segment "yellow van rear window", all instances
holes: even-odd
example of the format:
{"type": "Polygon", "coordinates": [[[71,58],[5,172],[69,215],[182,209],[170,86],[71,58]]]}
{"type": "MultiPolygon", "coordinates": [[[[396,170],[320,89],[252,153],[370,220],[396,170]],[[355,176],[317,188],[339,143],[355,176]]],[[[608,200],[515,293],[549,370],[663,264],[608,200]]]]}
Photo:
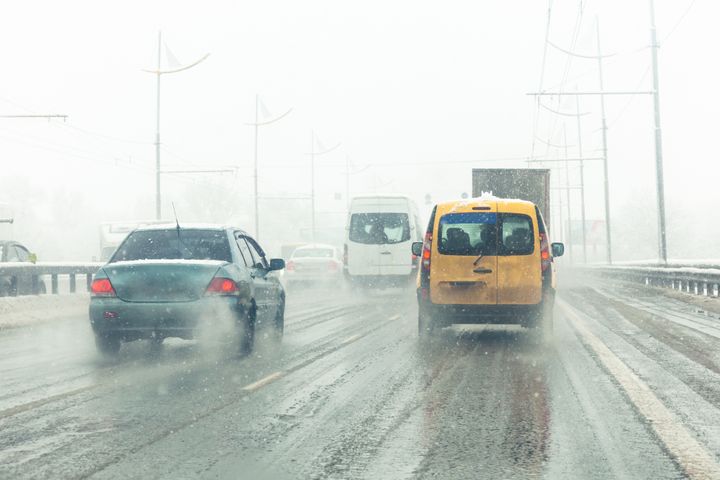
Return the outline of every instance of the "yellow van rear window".
{"type": "Polygon", "coordinates": [[[518,214],[465,212],[446,214],[440,218],[437,237],[439,253],[445,255],[462,255],[466,256],[479,255],[527,255],[533,253],[534,249],[533,222],[530,216],[518,214]]]}

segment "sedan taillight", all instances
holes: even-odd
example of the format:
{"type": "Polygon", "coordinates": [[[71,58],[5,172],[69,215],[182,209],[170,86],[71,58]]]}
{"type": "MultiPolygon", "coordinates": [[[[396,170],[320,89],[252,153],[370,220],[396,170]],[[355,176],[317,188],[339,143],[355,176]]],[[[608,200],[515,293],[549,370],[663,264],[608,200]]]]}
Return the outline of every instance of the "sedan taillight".
{"type": "Polygon", "coordinates": [[[211,281],[206,290],[206,295],[235,295],[239,293],[239,290],[236,283],[232,280],[228,278],[216,277],[211,281]]]}
{"type": "Polygon", "coordinates": [[[109,279],[107,278],[100,278],[93,281],[91,285],[91,292],[92,296],[99,297],[115,297],[116,293],[109,279]]]}

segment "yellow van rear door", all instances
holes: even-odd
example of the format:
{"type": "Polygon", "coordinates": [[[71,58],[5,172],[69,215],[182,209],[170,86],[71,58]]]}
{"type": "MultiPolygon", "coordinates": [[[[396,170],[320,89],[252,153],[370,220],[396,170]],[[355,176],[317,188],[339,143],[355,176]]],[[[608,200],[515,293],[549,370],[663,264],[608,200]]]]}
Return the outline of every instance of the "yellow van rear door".
{"type": "Polygon", "coordinates": [[[514,305],[538,304],[541,299],[542,286],[539,237],[539,231],[532,210],[520,213],[498,213],[498,304],[514,305]]]}
{"type": "Polygon", "coordinates": [[[461,211],[452,210],[438,216],[432,248],[430,284],[430,294],[432,303],[439,304],[469,305],[493,305],[497,303],[497,259],[496,254],[497,232],[497,220],[496,205],[468,208],[461,211]]]}

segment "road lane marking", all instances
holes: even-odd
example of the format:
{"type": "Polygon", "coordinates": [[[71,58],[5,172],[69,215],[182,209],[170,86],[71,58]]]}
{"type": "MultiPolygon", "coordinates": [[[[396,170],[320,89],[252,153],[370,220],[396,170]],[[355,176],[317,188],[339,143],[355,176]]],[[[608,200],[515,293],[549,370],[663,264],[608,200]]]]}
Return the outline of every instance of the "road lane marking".
{"type": "Polygon", "coordinates": [[[242,387],[242,391],[247,391],[249,392],[257,390],[271,383],[280,378],[285,374],[281,371],[277,371],[255,382],[242,387]]]}
{"type": "Polygon", "coordinates": [[[340,341],[340,345],[345,345],[353,342],[365,335],[357,334],[356,334],[349,337],[348,337],[341,342],[340,341]]]}
{"type": "Polygon", "coordinates": [[[395,321],[400,319],[401,317],[401,315],[399,314],[397,314],[390,317],[389,318],[390,321],[395,321]]]}
{"type": "MultiPolygon", "coordinates": [[[[150,445],[160,441],[216,413],[237,403],[240,399],[248,397],[257,390],[246,390],[244,389],[253,385],[253,383],[241,389],[238,395],[211,408],[200,414],[198,414],[187,420],[174,425],[170,428],[159,432],[142,443],[130,449],[129,451],[120,453],[80,475],[80,478],[86,478],[96,474],[106,469],[110,466],[150,445]]],[[[289,368],[282,371],[276,372],[285,377],[341,349],[349,344],[361,339],[387,326],[387,324],[380,322],[377,326],[361,334],[357,334],[349,337],[333,347],[327,349],[289,368]]],[[[267,379],[260,379],[257,383],[267,379]]]]}
{"type": "Polygon", "coordinates": [[[583,342],[593,350],[604,366],[619,383],[640,414],[647,419],[660,440],[689,477],[693,479],[720,479],[720,465],[705,447],[697,441],[669,410],[652,392],[649,386],[644,382],[594,334],[585,326],[585,322],[565,301],[558,299],[557,303],[578,334],[582,337],[583,342]]]}
{"type": "Polygon", "coordinates": [[[103,384],[94,384],[47,397],[22,404],[0,411],[0,419],[8,417],[30,410],[34,408],[78,394],[97,388],[103,384]]]}

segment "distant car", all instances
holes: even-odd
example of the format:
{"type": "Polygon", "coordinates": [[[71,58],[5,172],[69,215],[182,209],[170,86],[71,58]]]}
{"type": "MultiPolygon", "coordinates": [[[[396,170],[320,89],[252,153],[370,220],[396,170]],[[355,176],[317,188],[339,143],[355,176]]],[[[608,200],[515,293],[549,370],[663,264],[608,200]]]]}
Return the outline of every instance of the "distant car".
{"type": "Polygon", "coordinates": [[[285,268],[283,259],[267,260],[262,249],[255,240],[238,228],[213,225],[148,225],[132,231],[105,265],[97,272],[92,283],[89,314],[98,350],[105,355],[118,353],[122,342],[144,339],[160,342],[167,337],[194,338],[200,329],[218,330],[228,316],[237,334],[240,352],[247,355],[253,348],[256,327],[268,327],[276,339],[281,339],[284,328],[285,292],[277,277],[269,273],[285,268]]]}
{"type": "Polygon", "coordinates": [[[338,249],[331,245],[317,244],[310,244],[298,247],[294,250],[286,265],[284,276],[285,284],[289,287],[301,284],[339,284],[344,281],[343,264],[338,249]]]}
{"type": "MultiPolygon", "coordinates": [[[[41,278],[33,288],[33,277],[28,273],[19,273],[16,275],[0,275],[0,296],[10,296],[34,294],[42,294],[46,293],[46,287],[41,278]]],[[[37,257],[20,243],[13,241],[0,241],[0,263],[5,263],[9,262],[18,263],[35,263],[37,257]]]]}

